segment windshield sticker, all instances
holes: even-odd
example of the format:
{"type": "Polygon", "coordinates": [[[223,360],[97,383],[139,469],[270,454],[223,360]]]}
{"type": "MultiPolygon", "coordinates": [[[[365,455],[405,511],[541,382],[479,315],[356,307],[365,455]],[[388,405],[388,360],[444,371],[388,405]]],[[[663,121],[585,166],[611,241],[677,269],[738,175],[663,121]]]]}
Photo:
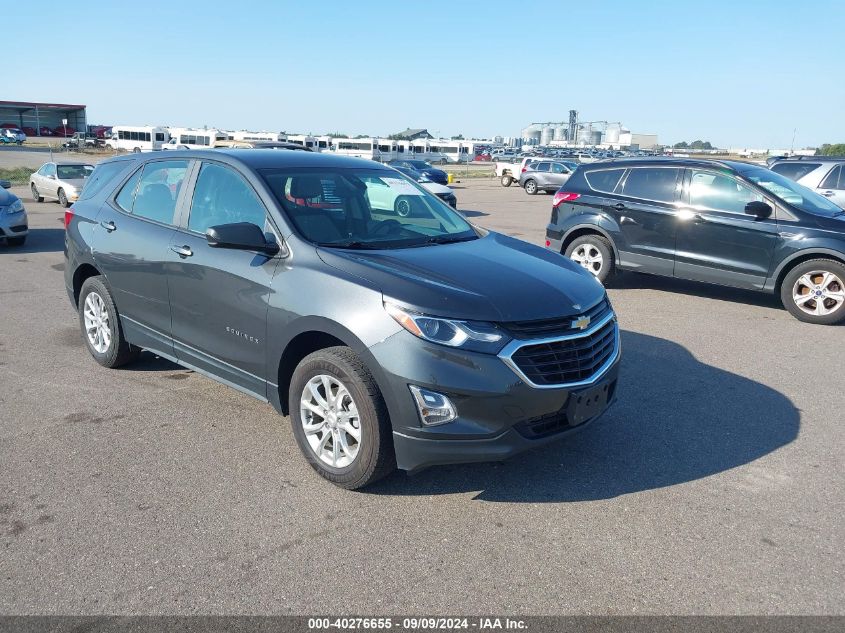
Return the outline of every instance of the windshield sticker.
{"type": "Polygon", "coordinates": [[[400,194],[422,196],[422,192],[416,188],[409,182],[399,178],[386,177],[382,177],[382,180],[389,186],[400,194]]]}

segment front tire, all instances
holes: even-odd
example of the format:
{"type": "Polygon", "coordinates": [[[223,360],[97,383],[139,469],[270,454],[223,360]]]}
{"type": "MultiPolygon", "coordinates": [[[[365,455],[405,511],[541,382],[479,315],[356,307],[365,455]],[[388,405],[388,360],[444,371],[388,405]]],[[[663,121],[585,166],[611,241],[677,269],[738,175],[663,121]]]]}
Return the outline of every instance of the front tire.
{"type": "Polygon", "coordinates": [[[589,271],[603,284],[613,274],[615,266],[612,247],[609,241],[604,237],[593,234],[578,236],[565,248],[565,255],[589,271]]]}
{"type": "Polygon", "coordinates": [[[93,276],[85,280],[80,291],[78,309],[80,326],[83,339],[90,353],[100,365],[110,368],[120,367],[136,359],[140,352],[139,348],[131,345],[126,341],[115,304],[103,277],[93,276]]]}
{"type": "Polygon", "coordinates": [[[506,174],[501,177],[501,185],[504,187],[508,187],[512,184],[513,180],[513,178],[509,175],[506,174]]]}
{"type": "Polygon", "coordinates": [[[58,191],[58,201],[61,207],[66,208],[69,206],[69,202],[63,189],[61,187],[58,191]]]}
{"type": "Polygon", "coordinates": [[[373,377],[355,353],[348,348],[339,346],[319,350],[305,357],[294,371],[289,388],[290,417],[294,435],[301,450],[309,463],[322,477],[343,488],[352,490],[366,486],[384,477],[396,468],[393,448],[391,426],[386,406],[373,377]]]}
{"type": "Polygon", "coordinates": [[[527,179],[524,185],[525,192],[530,195],[535,195],[538,190],[537,183],[532,179],[527,179]]]}
{"type": "Polygon", "coordinates": [[[845,322],[845,265],[835,260],[823,259],[814,259],[801,263],[790,270],[784,278],[781,287],[781,299],[784,306],[793,316],[804,322],[823,325],[832,325],[845,322]]]}

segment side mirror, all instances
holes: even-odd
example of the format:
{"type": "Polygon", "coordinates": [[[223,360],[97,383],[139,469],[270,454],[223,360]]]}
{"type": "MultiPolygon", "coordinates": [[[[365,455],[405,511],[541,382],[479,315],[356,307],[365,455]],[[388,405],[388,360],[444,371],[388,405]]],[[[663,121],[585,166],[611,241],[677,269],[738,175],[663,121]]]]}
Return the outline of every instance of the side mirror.
{"type": "Polygon", "coordinates": [[[753,215],[759,218],[767,218],[771,216],[773,211],[771,206],[765,202],[761,201],[752,201],[746,204],[745,209],[745,214],[753,215]]]}
{"type": "Polygon", "coordinates": [[[278,244],[267,240],[263,231],[256,224],[242,222],[213,226],[208,228],[206,232],[207,243],[212,247],[240,250],[252,250],[261,252],[270,256],[274,255],[282,250],[278,244]]]}

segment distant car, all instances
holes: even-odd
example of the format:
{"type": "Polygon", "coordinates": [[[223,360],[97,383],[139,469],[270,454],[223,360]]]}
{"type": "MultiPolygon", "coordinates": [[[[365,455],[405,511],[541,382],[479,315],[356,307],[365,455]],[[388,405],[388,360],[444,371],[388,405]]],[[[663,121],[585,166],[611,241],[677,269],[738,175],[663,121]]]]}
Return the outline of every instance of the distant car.
{"type": "Polygon", "coordinates": [[[845,158],[807,157],[802,156],[778,161],[770,166],[771,170],[813,190],[817,193],[829,199],[841,208],[845,209],[845,158]]]}
{"type": "Polygon", "coordinates": [[[86,180],[94,170],[94,165],[80,163],[70,164],[58,164],[54,162],[48,162],[41,166],[38,171],[32,174],[30,178],[30,188],[34,202],[41,202],[46,198],[56,199],[62,207],[67,207],[77,200],[86,180]]]}
{"type": "Polygon", "coordinates": [[[37,130],[34,128],[25,126],[25,127],[20,128],[27,137],[32,137],[37,136],[37,130]]]}
{"type": "Polygon", "coordinates": [[[546,228],[546,248],[571,258],[604,282],[618,269],[622,269],[778,294],[785,308],[800,321],[829,325],[845,322],[845,212],[826,198],[772,170],[747,162],[694,159],[636,158],[580,165],[554,199],[550,221],[546,228]]]}
{"type": "Polygon", "coordinates": [[[58,126],[53,129],[52,134],[56,136],[65,137],[71,137],[78,131],[74,128],[69,126],[58,126]]]}
{"type": "Polygon", "coordinates": [[[533,195],[540,191],[555,192],[569,179],[575,168],[572,163],[568,163],[561,161],[540,160],[535,162],[529,162],[525,171],[520,174],[519,183],[528,195],[533,195]]]}
{"type": "Polygon", "coordinates": [[[0,141],[1,141],[7,144],[14,144],[21,145],[27,138],[25,133],[21,129],[14,127],[5,127],[0,130],[0,141]]]}
{"type": "MultiPolygon", "coordinates": [[[[457,210],[457,200],[453,191],[450,187],[434,182],[425,174],[412,169],[401,167],[395,167],[396,170],[413,179],[423,187],[457,210]]],[[[396,211],[402,216],[401,210],[396,211]]]]}
{"type": "Polygon", "coordinates": [[[0,189],[0,240],[5,240],[8,246],[20,246],[25,243],[28,232],[28,221],[27,214],[22,201],[15,195],[7,190],[12,184],[8,181],[0,181],[2,185],[0,189]]]}
{"type": "Polygon", "coordinates": [[[400,167],[409,168],[425,174],[434,182],[444,185],[448,184],[448,176],[446,172],[436,168],[426,161],[413,159],[402,159],[390,161],[386,164],[391,167],[400,167]]]}
{"type": "Polygon", "coordinates": [[[104,141],[92,133],[75,132],[66,142],[62,144],[62,147],[69,148],[78,148],[82,147],[95,148],[104,147],[104,141]]]}
{"type": "Polygon", "coordinates": [[[38,135],[43,136],[54,136],[54,131],[50,128],[45,126],[41,126],[38,131],[38,135]]]}

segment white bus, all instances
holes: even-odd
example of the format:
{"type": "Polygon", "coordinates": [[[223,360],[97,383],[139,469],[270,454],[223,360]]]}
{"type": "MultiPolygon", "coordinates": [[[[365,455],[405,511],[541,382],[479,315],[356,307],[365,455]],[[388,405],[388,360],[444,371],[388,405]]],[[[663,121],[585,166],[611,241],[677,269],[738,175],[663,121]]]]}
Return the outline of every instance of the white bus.
{"type": "Polygon", "coordinates": [[[174,149],[204,149],[214,147],[217,142],[226,141],[231,140],[229,134],[225,130],[211,129],[169,128],[170,140],[160,148],[165,150],[174,149]]]}
{"type": "Polygon", "coordinates": [[[436,139],[429,140],[430,145],[429,150],[431,156],[431,160],[456,163],[465,163],[472,160],[474,156],[472,143],[460,141],[451,141],[436,139]]]}
{"type": "Polygon", "coordinates": [[[159,150],[170,139],[170,135],[166,127],[154,126],[119,126],[112,126],[111,135],[106,141],[105,145],[113,149],[136,152],[159,150]]]}
{"type": "Polygon", "coordinates": [[[404,156],[399,147],[399,142],[388,139],[367,137],[354,139],[346,138],[332,138],[330,151],[342,155],[363,158],[383,162],[387,162],[404,156]]]}
{"type": "Polygon", "coordinates": [[[241,141],[269,141],[278,142],[286,140],[285,135],[280,133],[266,132],[254,132],[243,130],[232,132],[230,140],[241,141]]]}

